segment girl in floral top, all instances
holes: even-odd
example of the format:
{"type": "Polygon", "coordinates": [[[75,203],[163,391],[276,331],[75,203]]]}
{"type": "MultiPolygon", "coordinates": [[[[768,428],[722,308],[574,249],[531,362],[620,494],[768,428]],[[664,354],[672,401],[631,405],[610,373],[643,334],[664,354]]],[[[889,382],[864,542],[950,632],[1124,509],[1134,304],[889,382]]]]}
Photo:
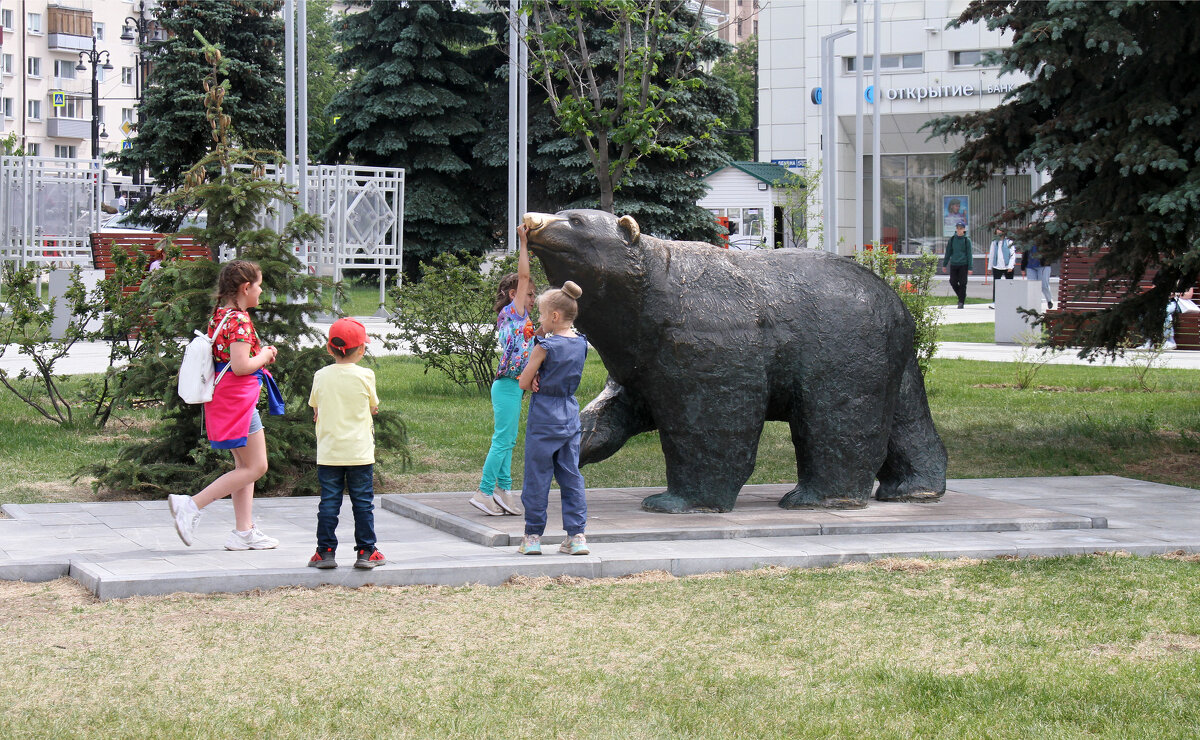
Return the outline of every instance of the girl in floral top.
{"type": "Polygon", "coordinates": [[[506,514],[522,515],[517,500],[510,492],[512,486],[511,473],[512,453],[517,438],[523,392],[516,381],[529,359],[535,329],[528,316],[535,299],[535,288],[531,279],[527,240],[528,227],[523,224],[516,229],[519,241],[518,272],[507,275],[500,282],[496,299],[498,343],[502,352],[496,378],[491,387],[494,418],[494,430],[489,451],[484,464],[479,487],[470,500],[471,505],[488,515],[499,516],[506,514]]]}
{"type": "Polygon", "coordinates": [[[279,393],[266,367],[276,361],[277,350],[272,346],[262,346],[248,312],[257,306],[262,292],[262,272],[255,263],[236,259],[223,265],[218,278],[217,295],[218,306],[209,322],[208,334],[213,338],[213,354],[217,372],[228,366],[214,390],[213,400],[205,406],[203,419],[213,449],[230,449],[236,466],[194,496],[171,494],[167,500],[183,543],[190,546],[202,509],[216,500],[232,495],[236,526],[224,544],[227,550],[270,549],[278,546],[278,540],[265,536],[255,525],[253,517],[254,484],[267,471],[267,453],[262,424],[256,407],[262,386],[267,384],[272,400],[272,413],[283,413],[274,402],[279,393]]]}

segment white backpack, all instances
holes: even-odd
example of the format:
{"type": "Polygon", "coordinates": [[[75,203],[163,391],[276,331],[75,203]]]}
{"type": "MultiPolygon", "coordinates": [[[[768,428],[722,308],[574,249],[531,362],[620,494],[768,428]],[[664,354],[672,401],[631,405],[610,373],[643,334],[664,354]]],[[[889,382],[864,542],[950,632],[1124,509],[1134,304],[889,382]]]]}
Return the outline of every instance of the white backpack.
{"type": "Polygon", "coordinates": [[[195,337],[187,344],[179,371],[177,389],[179,395],[187,404],[204,404],[212,401],[215,387],[232,364],[227,364],[218,376],[215,372],[215,365],[212,355],[213,340],[220,332],[231,311],[227,311],[213,334],[213,338],[208,337],[206,333],[196,330],[195,337]]]}

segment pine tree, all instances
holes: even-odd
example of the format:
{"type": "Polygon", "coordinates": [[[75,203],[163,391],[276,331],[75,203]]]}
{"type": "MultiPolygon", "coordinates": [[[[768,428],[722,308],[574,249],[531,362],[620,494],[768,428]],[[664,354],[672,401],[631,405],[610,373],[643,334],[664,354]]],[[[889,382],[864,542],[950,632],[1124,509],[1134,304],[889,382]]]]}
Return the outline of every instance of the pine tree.
{"type": "MultiPolygon", "coordinates": [[[[292,247],[320,231],[321,218],[301,212],[279,232],[260,226],[260,219],[286,205],[299,209],[291,186],[263,176],[268,165],[281,166],[284,158],[276,151],[238,148],[222,106],[232,88],[225,72],[235,66],[198,32],[192,33],[210,67],[202,85],[211,151],[185,172],[180,189],[159,197],[156,204],[170,210],[206,210],[207,225],[179,232],[209,246],[215,259],[223,250],[257,263],[263,274],[264,293],[253,321],[262,341],[278,347],[278,360],[270,369],[284,395],[287,413],[281,417],[263,416],[268,436],[269,473],[258,483],[261,490],[284,487],[290,492],[315,493],[315,435],[307,400],[313,373],[329,362],[320,337],[310,326],[322,307],[317,301],[323,282],[306,274],[292,247]]],[[[102,463],[91,469],[100,486],[116,490],[166,493],[200,488],[230,468],[229,455],[210,449],[203,436],[201,406],[183,404],[174,389],[183,350],[179,339],[206,325],[213,311],[212,294],[220,267],[215,260],[182,261],[178,248],[168,245],[165,265],[144,281],[136,297],[148,319],[140,329],[141,349],[122,375],[122,397],[161,400],[164,420],[153,435],[126,446],[115,461],[102,463]]],[[[381,412],[376,421],[376,443],[407,459],[405,428],[396,412],[381,412]]]]}
{"type": "Polygon", "coordinates": [[[195,86],[209,71],[201,50],[196,47],[194,33],[198,31],[223,49],[228,65],[229,92],[223,102],[225,114],[229,116],[235,142],[250,149],[279,149],[284,141],[281,114],[283,107],[282,61],[283,27],[279,13],[283,0],[160,0],[154,10],[155,19],[165,32],[162,39],[150,41],[142,52],[153,61],[138,116],[131,148],[110,156],[125,175],[143,169],[166,191],[180,186],[184,173],[207,152],[210,139],[203,94],[195,86]]]}
{"type": "Polygon", "coordinates": [[[1131,334],[1160,336],[1168,293],[1195,282],[1200,270],[1200,95],[1200,15],[1194,2],[1043,2],[1039,0],[974,1],[954,23],[958,26],[978,22],[1013,35],[1012,46],[998,53],[1003,72],[1019,72],[1030,78],[994,109],[940,119],[931,126],[935,134],[964,136],[966,140],[955,156],[956,167],[945,177],[982,185],[994,173],[1008,167],[1028,167],[1050,174],[1031,201],[1015,204],[997,220],[1011,224],[1031,223],[1013,231],[1017,244],[1036,244],[1043,259],[1057,260],[1068,247],[1109,248],[1097,263],[1098,273],[1136,283],[1149,268],[1159,270],[1153,291],[1127,294],[1119,304],[1096,316],[1089,332],[1075,335],[1089,353],[1118,350],[1131,334]]]}
{"type": "Polygon", "coordinates": [[[489,226],[480,207],[472,151],[484,128],[478,118],[487,81],[475,72],[470,50],[487,43],[484,18],[445,2],[414,0],[406,3],[378,2],[345,17],[336,37],[343,48],[336,60],[341,70],[355,70],[353,81],[330,103],[329,114],[339,117],[326,157],[367,165],[405,168],[404,262],[407,275],[416,276],[418,263],[444,251],[479,254],[490,246],[489,226]]]}

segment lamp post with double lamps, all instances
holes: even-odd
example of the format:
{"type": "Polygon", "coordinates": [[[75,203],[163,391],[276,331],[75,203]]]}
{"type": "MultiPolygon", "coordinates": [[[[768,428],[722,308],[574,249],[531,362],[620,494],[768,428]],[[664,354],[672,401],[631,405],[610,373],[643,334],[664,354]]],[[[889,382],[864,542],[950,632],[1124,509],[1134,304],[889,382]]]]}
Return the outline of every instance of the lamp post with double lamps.
{"type": "MultiPolygon", "coordinates": [[[[144,92],[145,83],[149,73],[149,63],[146,58],[144,47],[147,40],[152,34],[161,28],[157,21],[151,17],[147,17],[145,0],[140,0],[136,17],[128,15],[125,19],[120,39],[126,42],[136,41],[138,50],[136,53],[137,61],[134,78],[135,94],[139,116],[144,92]]],[[[132,173],[133,184],[138,185],[142,184],[143,173],[140,167],[132,173]]]]}
{"type": "Polygon", "coordinates": [[[108,51],[97,51],[95,35],[92,37],[92,51],[79,51],[80,60],[74,69],[78,71],[87,71],[87,64],[91,65],[91,156],[93,160],[99,158],[100,121],[99,116],[99,101],[98,68],[108,71],[113,69],[108,51]]]}

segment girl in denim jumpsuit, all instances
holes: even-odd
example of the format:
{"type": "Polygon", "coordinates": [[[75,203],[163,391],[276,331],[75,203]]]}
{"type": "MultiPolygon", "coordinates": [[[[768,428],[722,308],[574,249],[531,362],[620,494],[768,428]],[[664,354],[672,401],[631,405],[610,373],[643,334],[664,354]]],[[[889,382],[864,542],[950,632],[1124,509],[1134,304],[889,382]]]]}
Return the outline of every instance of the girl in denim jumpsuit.
{"type": "Polygon", "coordinates": [[[525,510],[525,534],[518,553],[529,555],[541,555],[540,539],[546,527],[546,508],[552,478],[557,480],[561,489],[563,524],[567,537],[558,550],[563,553],[582,556],[589,553],[584,532],[586,521],[585,482],[578,469],[580,438],[579,407],[574,395],[579,385],[587,352],[586,338],[571,327],[578,310],[576,300],[582,292],[578,285],[568,280],[561,289],[549,289],[538,298],[538,307],[543,337],[535,339],[535,346],[528,363],[518,380],[522,389],[533,390],[527,420],[523,491],[521,499],[525,510]]]}

